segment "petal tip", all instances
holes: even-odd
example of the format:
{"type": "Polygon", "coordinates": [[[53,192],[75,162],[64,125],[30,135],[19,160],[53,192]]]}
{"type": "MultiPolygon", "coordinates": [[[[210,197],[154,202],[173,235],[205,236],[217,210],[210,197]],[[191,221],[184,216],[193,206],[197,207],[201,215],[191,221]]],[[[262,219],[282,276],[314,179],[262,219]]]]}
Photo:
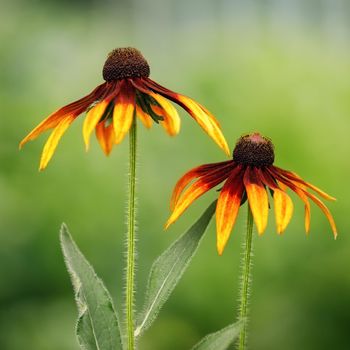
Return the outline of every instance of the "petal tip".
{"type": "Polygon", "coordinates": [[[225,246],[221,244],[217,244],[217,251],[219,256],[222,256],[225,246]]]}
{"type": "Polygon", "coordinates": [[[265,231],[258,228],[257,231],[258,229],[258,235],[261,236],[262,236],[264,232],[265,231]]]}
{"type": "Polygon", "coordinates": [[[44,171],[47,165],[43,164],[40,164],[39,168],[38,169],[39,173],[40,172],[44,171]]]}
{"type": "Polygon", "coordinates": [[[164,230],[166,230],[171,226],[172,222],[169,220],[164,224],[164,228],[163,226],[164,230]]]}
{"type": "Polygon", "coordinates": [[[231,156],[231,152],[227,144],[226,143],[224,147],[223,148],[223,149],[226,155],[230,157],[231,156]]]}

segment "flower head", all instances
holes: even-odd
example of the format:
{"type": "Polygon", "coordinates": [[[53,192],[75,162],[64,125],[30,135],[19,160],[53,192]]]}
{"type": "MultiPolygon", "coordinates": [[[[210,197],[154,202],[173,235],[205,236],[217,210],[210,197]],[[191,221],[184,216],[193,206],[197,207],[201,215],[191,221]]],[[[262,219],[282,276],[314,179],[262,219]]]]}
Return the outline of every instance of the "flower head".
{"type": "Polygon", "coordinates": [[[210,164],[202,165],[191,170],[181,177],[174,189],[171,201],[172,213],[166,224],[166,228],[174,222],[189,206],[193,201],[212,188],[225,181],[219,195],[216,210],[217,244],[218,253],[221,255],[227,243],[236,220],[240,206],[247,198],[259,234],[263,233],[267,225],[269,204],[268,189],[273,197],[277,231],[280,235],[286,228],[292,216],[293,210],[293,203],[286,191],[289,188],[301,199],[305,206],[305,231],[309,233],[310,223],[310,199],[323,211],[330,224],[335,238],[337,234],[335,222],[330,212],[320,199],[308,191],[313,191],[323,198],[329,200],[335,199],[310,183],[306,182],[295,173],[274,166],[274,147],[271,141],[257,133],[241,136],[236,144],[233,154],[233,160],[210,164]],[[195,180],[187,189],[185,188],[194,180],[195,180]]]}
{"type": "Polygon", "coordinates": [[[167,89],[149,78],[150,70],[148,63],[139,51],[133,48],[117,48],[110,53],[103,67],[103,77],[105,82],[97,87],[89,94],[84,97],[61,108],[50,115],[28,134],[20,143],[20,148],[29,141],[34,139],[49,129],[53,129],[44,147],[40,163],[40,170],[44,169],[53,155],[60,139],[72,122],[83,112],[87,112],[83,127],[83,135],[86,147],[88,150],[91,133],[95,130],[97,138],[106,156],[110,153],[114,144],[120,143],[128,132],[136,115],[146,127],[150,128],[154,122],[162,125],[168,134],[172,136],[176,135],[180,129],[180,119],[175,108],[169,101],[170,100],[179,105],[187,111],[213,140],[229,155],[229,150],[225,139],[218,123],[214,116],[204,107],[192,99],[167,89]]]}

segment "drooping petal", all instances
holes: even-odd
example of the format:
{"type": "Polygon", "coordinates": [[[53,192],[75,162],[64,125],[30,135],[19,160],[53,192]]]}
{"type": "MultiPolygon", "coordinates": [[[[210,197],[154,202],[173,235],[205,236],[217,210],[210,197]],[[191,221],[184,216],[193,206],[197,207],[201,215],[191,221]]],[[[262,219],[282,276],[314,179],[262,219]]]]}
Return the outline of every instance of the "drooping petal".
{"type": "MultiPolygon", "coordinates": [[[[173,136],[179,133],[181,122],[180,118],[176,109],[169,101],[160,95],[152,92],[148,94],[155,99],[159,104],[161,106],[162,112],[157,110],[154,112],[164,117],[164,121],[160,122],[168,133],[169,135],[173,136]]],[[[158,106],[151,106],[152,108],[158,106]]]]}
{"type": "Polygon", "coordinates": [[[304,203],[304,208],[305,212],[304,216],[305,226],[305,231],[308,235],[310,229],[311,215],[311,210],[310,203],[307,197],[308,196],[305,196],[304,192],[298,188],[297,187],[294,191],[304,203]]]}
{"type": "Polygon", "coordinates": [[[132,124],[133,119],[134,115],[135,105],[135,91],[133,87],[129,86],[129,84],[125,82],[125,83],[122,87],[114,108],[113,115],[113,121],[115,136],[115,142],[116,144],[120,143],[128,132],[132,124]]]}
{"type": "Polygon", "coordinates": [[[68,116],[72,116],[76,117],[86,110],[93,102],[100,98],[104,91],[106,84],[107,83],[103,83],[96,88],[89,94],[82,98],[59,109],[51,114],[28,134],[19,144],[19,148],[22,148],[24,144],[38,137],[42,133],[48,130],[48,129],[55,128],[62,120],[68,116]]]}
{"type": "Polygon", "coordinates": [[[106,110],[106,109],[111,102],[118,94],[120,90],[120,84],[110,86],[110,88],[104,99],[89,110],[84,121],[83,128],[83,136],[86,148],[86,151],[88,151],[90,142],[90,136],[93,131],[101,119],[106,110]]]}
{"type": "Polygon", "coordinates": [[[165,225],[166,230],[173,222],[175,222],[180,215],[188,208],[193,201],[205,193],[212,188],[216,186],[226,179],[229,174],[229,170],[221,172],[219,175],[208,175],[202,177],[191,185],[182,195],[177,202],[173,211],[170,217],[165,225]]]}
{"type": "Polygon", "coordinates": [[[107,126],[105,125],[106,123],[107,122],[103,121],[98,124],[97,125],[95,129],[96,133],[96,136],[103,151],[107,156],[109,155],[112,149],[114,142],[114,137],[115,137],[112,123],[107,126]]]}
{"type": "Polygon", "coordinates": [[[217,248],[219,255],[221,255],[226,245],[229,238],[237,217],[240,206],[241,200],[243,195],[244,189],[242,178],[242,171],[240,166],[233,170],[222,189],[217,203],[216,212],[217,241],[217,248]]]}
{"type": "Polygon", "coordinates": [[[145,127],[149,129],[152,126],[153,122],[152,118],[145,112],[136,104],[136,113],[139,118],[145,127]]]}
{"type": "Polygon", "coordinates": [[[266,227],[268,218],[268,198],[266,190],[263,184],[259,178],[258,174],[255,169],[249,166],[246,170],[244,176],[243,180],[244,184],[247,194],[248,200],[259,235],[263,233],[266,227]]]}
{"type": "Polygon", "coordinates": [[[160,106],[150,105],[152,109],[157,115],[161,116],[165,119],[159,122],[170,136],[174,136],[178,133],[180,129],[181,121],[177,111],[175,107],[165,98],[161,94],[155,93],[146,86],[143,83],[141,79],[132,79],[131,82],[134,87],[143,93],[152,97],[160,106]]]}
{"type": "Polygon", "coordinates": [[[171,210],[173,210],[181,194],[185,188],[190,182],[199,177],[206,174],[210,176],[217,173],[233,168],[234,164],[232,160],[228,160],[230,161],[226,161],[218,163],[205,164],[194,168],[189,171],[180,178],[176,184],[171,197],[170,206],[171,210]]]}
{"type": "Polygon", "coordinates": [[[59,141],[67,129],[74,120],[75,118],[72,116],[68,116],[64,118],[66,119],[61,120],[61,121],[52,132],[47,141],[44,147],[41,157],[39,169],[40,171],[45,169],[48,163],[52,157],[55,150],[57,146],[59,141]]]}
{"type": "Polygon", "coordinates": [[[295,192],[304,203],[305,213],[305,230],[308,235],[310,228],[311,214],[311,210],[309,201],[307,197],[304,193],[302,189],[298,187],[297,186],[296,184],[281,176],[279,174],[273,167],[269,167],[268,171],[272,177],[276,178],[279,182],[280,187],[285,186],[289,187],[291,190],[295,192]]]}
{"type": "Polygon", "coordinates": [[[87,114],[83,125],[83,136],[85,144],[86,151],[88,151],[90,143],[90,136],[92,132],[95,128],[99,122],[107,107],[110,101],[104,100],[95,105],[87,114]]]}
{"type": "Polygon", "coordinates": [[[177,135],[179,131],[180,124],[176,125],[173,120],[162,107],[155,105],[150,105],[151,108],[154,113],[164,118],[158,122],[164,127],[164,128],[168,135],[173,136],[177,135]]]}
{"type": "Polygon", "coordinates": [[[317,187],[305,181],[296,174],[274,166],[273,168],[275,168],[278,173],[283,176],[292,181],[302,184],[307,187],[311,189],[321,196],[322,197],[327,200],[336,200],[335,198],[329,195],[317,187]]]}
{"type": "Polygon", "coordinates": [[[264,184],[273,190],[274,206],[277,232],[280,234],[285,230],[289,223],[293,213],[293,203],[290,197],[285,192],[283,188],[279,188],[278,184],[274,180],[267,171],[264,171],[260,169],[258,171],[261,179],[264,184]]]}
{"type": "Polygon", "coordinates": [[[200,106],[198,106],[196,102],[188,97],[178,94],[176,97],[177,101],[180,105],[184,106],[185,110],[192,116],[208,135],[218,144],[220,148],[222,148],[227,155],[230,155],[230,151],[226,141],[223,135],[221,130],[218,125],[217,122],[212,120],[211,116],[207,115],[200,106]]]}
{"type": "Polygon", "coordinates": [[[276,189],[273,196],[274,200],[275,215],[276,221],[277,233],[282,234],[284,230],[285,230],[289,223],[293,213],[293,203],[291,199],[284,191],[276,189]]]}
{"type": "Polygon", "coordinates": [[[334,238],[337,238],[337,230],[336,225],[334,219],[326,205],[319,199],[315,196],[314,195],[307,192],[308,191],[303,191],[305,195],[309,197],[323,212],[328,220],[331,226],[333,232],[334,238]]]}
{"type": "Polygon", "coordinates": [[[192,99],[188,97],[171,91],[161,86],[148,78],[143,78],[142,81],[147,87],[169,99],[176,103],[185,109],[197,122],[203,129],[224,151],[227,155],[231,154],[229,148],[220,128],[219,124],[215,118],[211,114],[207,114],[205,109],[200,105],[192,99]]]}

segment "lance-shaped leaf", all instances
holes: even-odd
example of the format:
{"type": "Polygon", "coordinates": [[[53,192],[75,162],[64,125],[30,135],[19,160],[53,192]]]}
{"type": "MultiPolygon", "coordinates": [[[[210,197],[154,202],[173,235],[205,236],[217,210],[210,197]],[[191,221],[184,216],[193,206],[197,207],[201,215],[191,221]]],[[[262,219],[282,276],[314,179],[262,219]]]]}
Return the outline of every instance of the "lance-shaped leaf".
{"type": "Polygon", "coordinates": [[[214,333],[209,334],[193,347],[192,350],[227,350],[233,343],[238,337],[243,324],[240,321],[230,325],[214,333]]]}
{"type": "Polygon", "coordinates": [[[75,294],[76,301],[78,308],[79,316],[76,328],[76,333],[80,347],[85,350],[121,350],[122,346],[118,318],[113,306],[112,300],[108,292],[101,279],[99,279],[92,267],[82,254],[72,238],[66,226],[63,223],[60,233],[61,246],[65,260],[65,263],[71,278],[75,294]]]}
{"type": "Polygon", "coordinates": [[[138,336],[150,326],[157,316],[161,308],[168,298],[176,286],[197,250],[199,244],[215,210],[216,204],[215,200],[207,209],[193,226],[184,234],[178,239],[161,255],[157,259],[152,265],[148,281],[148,285],[144,305],[142,311],[137,319],[138,321],[134,336],[138,336]]]}

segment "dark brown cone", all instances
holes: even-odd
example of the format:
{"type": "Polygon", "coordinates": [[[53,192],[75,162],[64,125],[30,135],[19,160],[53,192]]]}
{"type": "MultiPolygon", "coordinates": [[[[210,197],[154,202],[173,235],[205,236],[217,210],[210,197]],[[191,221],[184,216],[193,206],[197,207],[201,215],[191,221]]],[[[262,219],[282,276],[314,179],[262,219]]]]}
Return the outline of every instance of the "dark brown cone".
{"type": "Polygon", "coordinates": [[[150,73],[150,67],[145,59],[142,55],[140,51],[134,48],[129,47],[127,48],[118,48],[113,50],[108,56],[103,68],[103,77],[106,82],[130,78],[148,77],[150,73]]]}
{"type": "Polygon", "coordinates": [[[233,158],[236,163],[246,165],[259,167],[268,166],[272,165],[274,161],[274,147],[272,143],[269,139],[264,137],[258,133],[253,133],[241,137],[237,142],[233,152],[233,158]]]}

